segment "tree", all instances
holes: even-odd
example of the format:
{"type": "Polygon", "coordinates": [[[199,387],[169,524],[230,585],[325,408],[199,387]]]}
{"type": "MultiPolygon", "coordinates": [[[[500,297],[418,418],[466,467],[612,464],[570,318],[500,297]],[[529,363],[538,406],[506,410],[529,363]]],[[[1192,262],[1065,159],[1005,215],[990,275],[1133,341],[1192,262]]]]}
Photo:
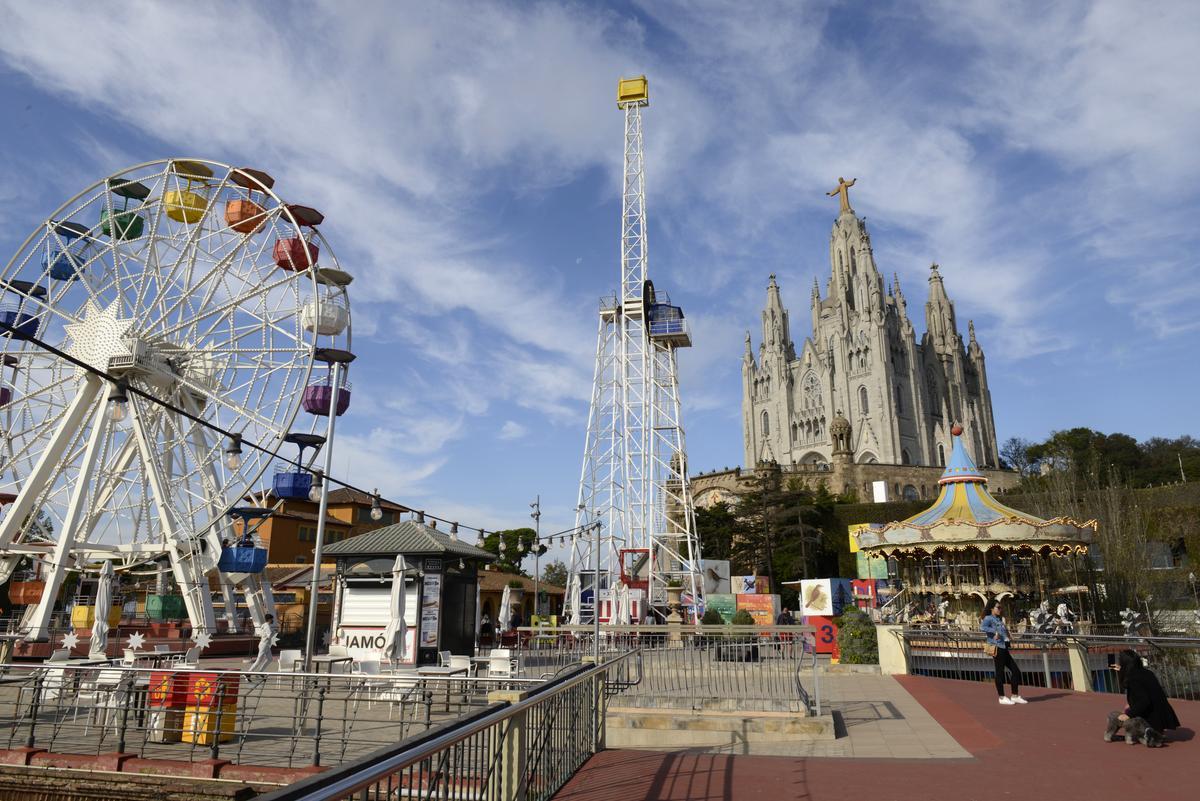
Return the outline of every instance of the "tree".
{"type": "Polygon", "coordinates": [[[539,554],[546,552],[545,546],[537,544],[537,533],[533,528],[524,527],[488,533],[484,540],[483,549],[489,551],[498,557],[496,565],[501,571],[525,575],[520,565],[526,557],[533,553],[535,548],[539,548],[539,554]],[[505,543],[503,553],[500,547],[501,542],[505,543]]]}
{"type": "Polygon", "coordinates": [[[567,566],[562,560],[554,560],[543,566],[541,574],[541,580],[547,584],[560,587],[566,587],[569,577],[569,571],[567,566]]]}
{"type": "Polygon", "coordinates": [[[709,507],[696,507],[695,512],[695,523],[703,558],[707,559],[726,560],[730,558],[731,549],[738,523],[736,515],[730,505],[724,501],[720,501],[709,507]]]}
{"type": "Polygon", "coordinates": [[[1000,452],[1001,457],[1008,466],[1019,473],[1023,477],[1030,474],[1033,465],[1028,452],[1034,444],[1023,438],[1014,436],[1005,441],[1001,447],[1000,452]]]}

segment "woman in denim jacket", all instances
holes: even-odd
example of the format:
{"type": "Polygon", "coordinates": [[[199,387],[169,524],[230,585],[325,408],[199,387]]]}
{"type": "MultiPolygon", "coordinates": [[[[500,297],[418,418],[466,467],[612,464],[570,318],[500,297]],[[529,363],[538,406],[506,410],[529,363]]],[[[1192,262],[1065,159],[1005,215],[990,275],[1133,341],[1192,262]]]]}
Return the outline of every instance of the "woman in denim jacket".
{"type": "Polygon", "coordinates": [[[987,636],[987,643],[996,648],[993,656],[995,685],[1000,705],[1024,704],[1028,702],[1018,694],[1020,679],[1020,671],[1009,650],[1011,639],[1005,622],[1002,616],[1002,609],[998,600],[989,605],[991,612],[982,620],[981,629],[987,636]],[[1004,680],[1006,667],[1010,673],[1011,696],[1004,696],[1004,680]]]}

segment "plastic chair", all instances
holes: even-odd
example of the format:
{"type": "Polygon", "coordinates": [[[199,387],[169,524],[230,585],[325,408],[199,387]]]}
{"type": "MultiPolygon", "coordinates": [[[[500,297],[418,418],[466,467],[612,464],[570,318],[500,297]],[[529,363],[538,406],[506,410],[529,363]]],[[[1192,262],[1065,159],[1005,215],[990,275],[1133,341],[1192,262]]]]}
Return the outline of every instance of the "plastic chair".
{"type": "Polygon", "coordinates": [[[452,668],[465,668],[468,676],[475,677],[476,662],[469,656],[450,655],[448,666],[452,668]]]}
{"type": "Polygon", "coordinates": [[[451,665],[452,653],[451,651],[439,651],[438,654],[439,662],[439,666],[444,667],[448,667],[451,665]]]}
{"type": "Polygon", "coordinates": [[[517,671],[517,660],[512,657],[510,649],[498,648],[491,651],[489,655],[488,668],[488,677],[514,678],[517,671]]]}

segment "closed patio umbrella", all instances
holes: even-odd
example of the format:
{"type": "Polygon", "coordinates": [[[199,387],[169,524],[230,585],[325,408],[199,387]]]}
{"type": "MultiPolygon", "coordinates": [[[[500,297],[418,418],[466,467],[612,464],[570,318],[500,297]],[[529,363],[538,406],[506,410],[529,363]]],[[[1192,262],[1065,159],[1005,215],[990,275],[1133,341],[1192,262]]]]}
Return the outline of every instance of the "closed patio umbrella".
{"type": "Polygon", "coordinates": [[[103,564],[99,576],[97,592],[95,603],[95,619],[92,627],[89,652],[89,656],[95,658],[103,658],[106,652],[109,632],[108,617],[112,602],[112,588],[113,570],[112,563],[106,560],[103,564]]]}
{"type": "Polygon", "coordinates": [[[405,621],[406,608],[405,575],[408,565],[402,555],[397,555],[392,569],[392,585],[389,605],[390,617],[385,631],[384,658],[394,662],[400,662],[404,660],[407,629],[405,621]]]}
{"type": "Polygon", "coordinates": [[[574,573],[569,577],[568,584],[568,596],[571,610],[571,614],[569,622],[570,625],[582,625],[582,615],[580,606],[581,602],[581,585],[580,578],[578,573],[574,573]]]}
{"type": "Polygon", "coordinates": [[[506,585],[503,590],[497,617],[498,631],[504,632],[509,630],[512,617],[512,607],[511,588],[506,585]]]}

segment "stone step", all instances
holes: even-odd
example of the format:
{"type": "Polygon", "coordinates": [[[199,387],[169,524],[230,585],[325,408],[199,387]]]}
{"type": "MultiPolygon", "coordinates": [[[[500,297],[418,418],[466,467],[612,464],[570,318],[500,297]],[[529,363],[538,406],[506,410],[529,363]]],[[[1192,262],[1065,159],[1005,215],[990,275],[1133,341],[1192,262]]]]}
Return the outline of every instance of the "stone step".
{"type": "Polygon", "coordinates": [[[714,697],[710,696],[695,698],[680,694],[656,694],[626,693],[615,698],[612,703],[616,704],[621,708],[644,708],[660,710],[674,710],[680,713],[688,713],[693,711],[738,712],[753,715],[760,713],[784,713],[794,716],[805,716],[806,712],[803,702],[798,699],[743,699],[714,697]]]}
{"type": "Polygon", "coordinates": [[[701,712],[642,707],[610,707],[606,719],[606,745],[610,748],[630,747],[675,750],[754,743],[771,743],[836,739],[833,716],[806,717],[787,712],[737,712],[710,710],[701,712]]]}

